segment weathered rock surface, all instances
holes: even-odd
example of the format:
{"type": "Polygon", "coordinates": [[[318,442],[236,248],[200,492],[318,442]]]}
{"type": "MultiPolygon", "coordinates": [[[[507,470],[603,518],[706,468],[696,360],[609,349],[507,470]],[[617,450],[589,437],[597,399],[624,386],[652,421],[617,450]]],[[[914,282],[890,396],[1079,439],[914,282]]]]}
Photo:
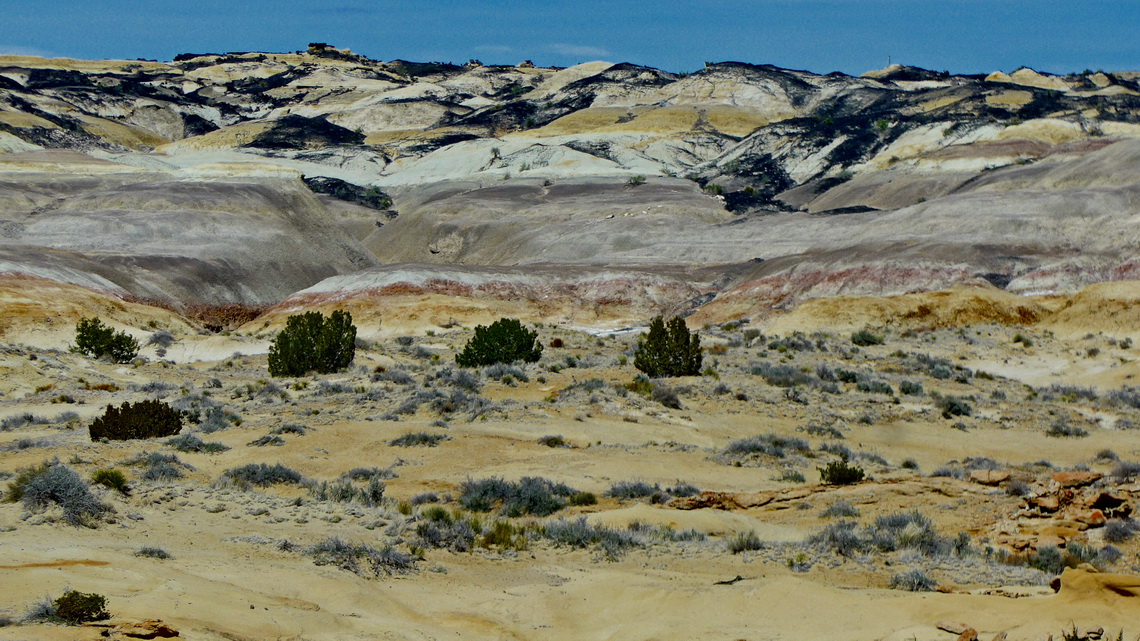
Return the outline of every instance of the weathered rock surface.
{"type": "MultiPolygon", "coordinates": [[[[626,64],[591,63],[565,69],[377,61],[327,47],[304,52],[181,56],[175,62],[77,61],[0,55],[0,242],[5,270],[178,303],[275,303],[326,279],[399,262],[457,266],[573,265],[601,280],[622,269],[679,281],[705,296],[688,305],[709,320],[765,315],[807,300],[836,296],[890,296],[962,285],[986,285],[1016,293],[1071,293],[1093,283],[1140,279],[1134,248],[1140,244],[1140,88],[1133,73],[1052,76],[1025,69],[982,78],[896,66],[857,78],[738,63],[711,64],[689,75],[626,64]],[[334,179],[347,187],[313,196],[300,177],[334,179]]],[[[560,306],[593,305],[553,279],[545,296],[571,297],[560,306]]],[[[651,300],[631,307],[628,317],[664,308],[651,300]]]]}

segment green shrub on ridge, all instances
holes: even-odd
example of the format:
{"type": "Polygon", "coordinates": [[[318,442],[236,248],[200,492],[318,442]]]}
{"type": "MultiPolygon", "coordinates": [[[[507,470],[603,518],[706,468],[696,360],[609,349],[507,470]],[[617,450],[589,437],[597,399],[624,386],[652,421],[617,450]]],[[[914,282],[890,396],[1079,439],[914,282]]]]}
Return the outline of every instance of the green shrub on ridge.
{"type": "Polygon", "coordinates": [[[301,376],[313,371],[321,373],[331,373],[344,369],[354,360],[357,329],[348,311],[336,310],[326,319],[321,312],[309,312],[291,316],[287,319],[285,328],[278,333],[270,347],[268,358],[269,373],[274,377],[301,376]]]}
{"type": "Polygon", "coordinates": [[[137,355],[139,347],[137,340],[124,332],[115,332],[111,327],[104,325],[98,317],[82,318],[76,326],[75,344],[70,350],[95,358],[108,357],[116,363],[130,363],[137,355]]]}
{"type": "Polygon", "coordinates": [[[502,318],[488,326],[476,326],[474,335],[455,358],[457,364],[462,367],[478,367],[492,365],[498,363],[511,363],[516,361],[535,362],[539,360],[543,348],[537,339],[537,331],[526,329],[518,319],[502,318]]]}

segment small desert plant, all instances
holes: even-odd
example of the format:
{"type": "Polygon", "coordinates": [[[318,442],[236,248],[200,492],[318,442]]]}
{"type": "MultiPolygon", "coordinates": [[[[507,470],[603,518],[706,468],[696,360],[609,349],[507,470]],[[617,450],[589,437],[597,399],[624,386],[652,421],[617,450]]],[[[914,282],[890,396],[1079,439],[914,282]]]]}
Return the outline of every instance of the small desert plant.
{"type": "Polygon", "coordinates": [[[480,546],[485,548],[496,547],[502,550],[525,550],[528,546],[527,538],[522,528],[516,527],[507,521],[496,520],[483,532],[478,541],[480,546]]]}
{"type": "Polygon", "coordinates": [[[860,514],[858,509],[845,501],[837,501],[829,506],[819,514],[822,518],[827,518],[837,517],[850,518],[858,517],[860,514]]]}
{"type": "Polygon", "coordinates": [[[825,467],[817,468],[820,474],[821,482],[826,485],[846,485],[856,483],[862,481],[865,476],[865,472],[857,466],[849,464],[845,457],[841,461],[830,461],[825,467]]]}
{"type": "Polygon", "coordinates": [[[124,462],[129,465],[140,465],[145,468],[141,476],[142,480],[164,482],[172,481],[183,476],[183,469],[194,469],[180,460],[176,455],[159,453],[150,453],[144,452],[124,462]]]}
{"type": "Polygon", "coordinates": [[[425,547],[450,549],[455,552],[467,552],[473,547],[476,537],[476,533],[471,520],[452,518],[450,514],[441,507],[435,506],[447,518],[429,518],[417,524],[415,531],[418,539],[425,547]]]}
{"type": "Polygon", "coordinates": [[[634,356],[634,366],[651,378],[679,376],[694,376],[700,374],[702,358],[699,335],[695,332],[690,332],[682,318],[676,315],[666,323],[662,317],[658,316],[651,320],[648,332],[640,337],[634,356]]]}
{"type": "Polygon", "coordinates": [[[765,434],[732,441],[722,452],[722,456],[731,459],[737,459],[760,455],[769,456],[775,458],[785,458],[789,451],[801,454],[809,454],[811,450],[810,445],[806,440],[795,437],[784,437],[773,434],[765,434]]]}
{"type": "MultiPolygon", "coordinates": [[[[521,368],[503,363],[497,363],[488,367],[484,370],[484,374],[491,379],[506,383],[510,383],[514,381],[523,382],[529,382],[529,377],[521,368]]],[[[557,346],[561,346],[561,339],[554,339],[559,342],[557,346]]],[[[551,346],[556,346],[552,340],[551,346]]]]}
{"type": "Polygon", "coordinates": [[[102,439],[115,440],[141,439],[171,436],[181,432],[184,413],[161,401],[155,400],[144,400],[133,404],[126,402],[117,408],[109,405],[103,415],[95,419],[89,426],[90,439],[94,441],[102,439]]]}
{"type": "Polygon", "coordinates": [[[1065,568],[1065,556],[1057,546],[1043,546],[1038,549],[1036,554],[1031,556],[1028,560],[1028,565],[1048,574],[1055,575],[1061,574],[1065,568]]]}
{"type": "Polygon", "coordinates": [[[54,623],[59,622],[56,612],[55,601],[49,596],[45,596],[30,604],[21,620],[25,623],[54,623]]]}
{"type": "Polygon", "coordinates": [[[1087,430],[1071,424],[1066,417],[1062,416],[1054,421],[1045,432],[1046,436],[1058,438],[1069,437],[1077,438],[1078,437],[1084,437],[1088,435],[1087,430]]]}
{"type": "Polygon", "coordinates": [[[882,345],[884,341],[883,337],[872,332],[868,329],[862,329],[855,332],[851,335],[851,342],[858,346],[882,345]]]}
{"type": "Polygon", "coordinates": [[[435,434],[424,432],[415,432],[403,435],[390,441],[389,445],[394,446],[407,447],[418,446],[435,447],[440,441],[450,440],[449,436],[442,434],[435,434]]]}
{"type": "Polygon", "coordinates": [[[608,497],[626,500],[653,496],[661,492],[659,485],[655,484],[651,485],[642,481],[621,481],[613,484],[609,490],[604,495],[608,497]]]}
{"type": "Polygon", "coordinates": [[[576,548],[584,548],[596,545],[607,559],[616,561],[627,548],[644,546],[644,542],[632,532],[619,530],[599,525],[591,525],[584,516],[572,521],[561,519],[549,521],[540,528],[539,534],[558,545],[563,545],[576,548]]]}
{"type": "Polygon", "coordinates": [[[779,387],[789,388],[804,385],[811,385],[817,381],[811,374],[802,371],[798,368],[790,365],[780,365],[767,362],[761,362],[751,367],[751,374],[763,377],[768,384],[779,387]]]}
{"type": "Polygon", "coordinates": [[[957,416],[971,416],[973,412],[972,406],[964,400],[956,396],[949,395],[945,396],[941,396],[936,399],[936,405],[944,418],[949,418],[957,416]]]}
{"type": "Polygon", "coordinates": [[[598,501],[597,496],[591,492],[581,491],[570,495],[568,498],[569,505],[574,506],[585,506],[596,505],[598,501]]]}
{"type": "Polygon", "coordinates": [[[342,310],[336,310],[327,319],[319,311],[290,316],[287,320],[285,328],[278,333],[270,347],[268,358],[269,373],[273,376],[301,376],[309,372],[332,373],[345,368],[351,363],[355,355],[356,328],[349,313],[342,310]]]}
{"type": "Polygon", "coordinates": [[[416,382],[414,377],[402,370],[385,370],[373,374],[372,379],[373,382],[387,381],[399,385],[412,385],[416,382]]]}
{"type": "Polygon", "coordinates": [[[342,503],[355,503],[369,507],[374,507],[382,505],[386,488],[385,484],[377,478],[373,477],[368,479],[366,486],[361,488],[346,480],[332,481],[334,482],[324,481],[309,484],[309,491],[312,497],[319,501],[330,501],[342,503]]]}
{"type": "Polygon", "coordinates": [[[245,445],[252,447],[275,446],[282,446],[286,443],[284,439],[277,435],[271,434],[266,434],[248,443],[245,445]]]}
{"type": "Polygon", "coordinates": [[[738,554],[742,552],[758,550],[763,548],[763,543],[754,531],[750,530],[746,532],[740,532],[735,534],[729,538],[726,545],[729,551],[733,554],[738,554]]]}
{"type": "Polygon", "coordinates": [[[789,483],[802,483],[806,482],[806,478],[801,471],[793,469],[785,469],[778,476],[773,479],[777,481],[789,483]]]}
{"type": "Polygon", "coordinates": [[[1030,485],[1023,481],[1014,479],[1010,481],[1005,487],[1006,494],[1010,496],[1021,497],[1025,497],[1032,493],[1032,489],[1030,485]]]}
{"type": "Polygon", "coordinates": [[[937,583],[921,571],[916,569],[893,575],[890,580],[890,587],[893,589],[905,590],[915,592],[933,591],[937,587],[937,583]]]}
{"type": "MultiPolygon", "coordinates": [[[[956,544],[935,533],[931,520],[918,511],[894,513],[876,518],[873,525],[869,526],[866,533],[869,545],[883,552],[898,550],[914,550],[926,556],[934,556],[946,553],[956,544]]],[[[968,548],[968,538],[959,547],[968,548]]]]}
{"type": "Polygon", "coordinates": [[[146,343],[148,346],[155,345],[162,349],[170,347],[176,340],[173,334],[166,330],[157,330],[150,335],[146,343]]]}
{"type": "Polygon", "coordinates": [[[7,502],[20,501],[30,512],[41,512],[54,504],[62,508],[64,522],[74,526],[91,526],[94,521],[113,511],[110,505],[100,502],[91,492],[88,486],[74,470],[56,461],[49,461],[29,469],[21,470],[9,485],[9,490],[4,497],[7,502]]]}
{"type": "Polygon", "coordinates": [[[37,417],[30,413],[22,413],[4,418],[0,423],[0,431],[7,431],[29,425],[46,424],[50,422],[48,418],[37,417]]]}
{"type": "Polygon", "coordinates": [[[1122,482],[1130,480],[1140,475],[1140,462],[1121,461],[1116,464],[1110,474],[1117,480],[1122,482]]]}
{"type": "Polygon", "coordinates": [[[569,445],[561,435],[547,435],[538,439],[538,444],[553,448],[560,448],[569,447],[569,445]]]}
{"type": "Polygon", "coordinates": [[[856,389],[862,392],[892,395],[894,392],[893,388],[886,382],[873,379],[867,378],[857,382],[856,389]]]}
{"type": "Polygon", "coordinates": [[[518,319],[501,318],[488,326],[479,325],[475,328],[473,337],[469,339],[464,348],[455,358],[457,364],[463,367],[478,367],[492,365],[496,363],[511,363],[516,361],[535,362],[541,357],[542,345],[537,338],[537,331],[525,329],[518,319]]]}
{"type": "Polygon", "coordinates": [[[867,544],[856,532],[857,524],[853,521],[841,521],[827,526],[820,533],[810,536],[807,540],[808,544],[818,545],[829,549],[842,556],[849,557],[865,549],[867,544]]]}
{"type": "Polygon", "coordinates": [[[223,474],[224,478],[231,479],[240,484],[249,484],[264,487],[276,484],[300,484],[304,478],[301,474],[279,463],[271,465],[263,463],[256,463],[226,470],[223,474]]]}
{"type": "Polygon", "coordinates": [[[97,485],[100,485],[124,495],[129,495],[129,489],[126,477],[122,472],[116,469],[99,469],[92,473],[91,482],[97,485]]]}
{"type": "Polygon", "coordinates": [[[923,394],[923,387],[921,383],[907,380],[905,380],[899,383],[899,390],[901,394],[908,395],[914,395],[919,396],[923,394]]]}
{"type": "Polygon", "coordinates": [[[94,593],[83,593],[73,590],[69,590],[53,601],[55,617],[65,623],[72,625],[93,621],[105,620],[110,617],[106,609],[106,600],[104,596],[94,593]]]}
{"type": "Polygon", "coordinates": [[[169,553],[162,548],[153,546],[144,546],[135,552],[135,557],[149,558],[161,560],[165,560],[173,558],[169,553]]]}
{"type": "Polygon", "coordinates": [[[116,363],[128,363],[137,356],[139,346],[137,340],[124,332],[116,332],[110,327],[104,325],[100,319],[96,317],[80,319],[76,327],[75,345],[72,347],[72,351],[96,358],[108,357],[116,363]]]}
{"type": "Polygon", "coordinates": [[[316,565],[332,565],[365,577],[390,576],[396,574],[407,574],[415,570],[415,559],[389,546],[379,549],[363,544],[353,544],[336,537],[330,537],[307,548],[306,552],[313,557],[316,565]]]}
{"type": "Polygon", "coordinates": [[[460,504],[466,509],[477,512],[488,512],[500,503],[500,513],[506,516],[520,516],[528,514],[539,516],[547,516],[561,509],[566,505],[565,498],[576,493],[573,488],[538,477],[524,477],[515,483],[496,478],[465,481],[461,487],[460,504]]]}
{"type": "Polygon", "coordinates": [[[218,453],[229,450],[229,447],[219,442],[205,442],[194,434],[186,433],[167,439],[165,443],[180,452],[206,453],[218,453]]]}
{"type": "Polygon", "coordinates": [[[689,483],[682,481],[678,481],[673,487],[669,487],[665,491],[672,496],[677,497],[689,497],[694,496],[700,493],[699,488],[689,483]]]}
{"type": "Polygon", "coordinates": [[[435,375],[434,379],[446,385],[476,393],[481,390],[482,384],[481,379],[477,373],[464,369],[455,369],[446,368],[441,370],[435,375]]]}
{"type": "Polygon", "coordinates": [[[651,398],[665,407],[672,409],[683,409],[681,402],[675,389],[659,383],[654,383],[652,389],[651,398]]]}
{"type": "Polygon", "coordinates": [[[434,492],[425,492],[413,496],[409,500],[409,505],[416,506],[429,503],[438,503],[440,500],[440,496],[434,492]]]}
{"type": "Polygon", "coordinates": [[[364,468],[354,468],[341,475],[342,479],[364,482],[374,479],[379,480],[387,480],[397,478],[397,474],[390,468],[380,468],[376,467],[370,468],[364,468]]]}
{"type": "Polygon", "coordinates": [[[1109,521],[1104,525],[1103,536],[1104,540],[1109,543],[1121,543],[1131,539],[1140,528],[1140,524],[1131,519],[1123,520],[1114,519],[1109,521]]]}

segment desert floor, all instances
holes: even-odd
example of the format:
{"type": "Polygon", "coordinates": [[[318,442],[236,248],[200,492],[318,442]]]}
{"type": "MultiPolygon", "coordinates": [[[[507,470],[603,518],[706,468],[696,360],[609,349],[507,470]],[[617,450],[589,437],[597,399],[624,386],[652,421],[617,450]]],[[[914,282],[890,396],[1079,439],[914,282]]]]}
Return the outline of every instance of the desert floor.
{"type": "Polygon", "coordinates": [[[1061,338],[1044,331],[995,325],[881,334],[883,344],[855,346],[849,332],[767,336],[743,323],[704,327],[706,375],[650,381],[631,391],[636,333],[601,337],[560,327],[539,327],[546,348],[539,363],[464,373],[452,360],[472,332],[456,327],[363,343],[348,372],[277,380],[266,373],[267,335],[202,336],[173,325],[174,341],[160,358],[157,344],[144,347],[145,362],[121,366],[66,352],[66,345],[7,345],[0,356],[0,480],[54,458],[87,480],[96,469],[119,468],[131,479],[129,497],[95,484],[92,491],[114,511],[83,528],[66,524],[57,508],[30,512],[22,503],[0,503],[1,639],[92,639],[123,634],[102,624],[73,627],[22,620],[34,603],[69,589],[104,594],[115,623],[160,618],[187,639],[955,639],[955,623],[976,629],[980,638],[1043,639],[1071,628],[1140,635],[1140,599],[1129,575],[1140,574],[1140,550],[1129,515],[1140,467],[1140,393],[1132,389],[1140,347],[1103,333],[1061,338]],[[165,439],[92,443],[86,427],[108,404],[158,398],[198,415],[182,431],[229,448],[219,452],[179,451],[165,439]],[[465,509],[465,484],[492,477],[510,481],[536,476],[597,497],[597,504],[569,505],[543,516],[465,509]],[[281,464],[305,477],[301,482],[257,486],[226,479],[225,472],[251,463],[281,464]],[[864,482],[822,486],[818,469],[844,457],[867,473],[864,482]],[[379,501],[319,492],[323,481],[360,490],[368,477],[384,484],[379,501]],[[312,549],[331,537],[359,548],[327,564],[312,549]],[[1056,572],[1035,551],[1056,549],[1067,570],[1058,593],[1048,586],[1056,572]],[[899,590],[898,577],[913,571],[930,580],[931,591],[899,590]],[[443,436],[432,445],[394,445],[399,436],[422,433],[443,436]],[[590,534],[576,539],[548,534],[567,524],[590,534]],[[915,513],[894,530],[878,518],[915,513]],[[137,555],[143,547],[161,548],[168,560],[137,555]],[[400,562],[369,564],[369,552],[400,562]],[[835,539],[843,531],[856,538],[846,548],[835,539]],[[1108,511],[1101,493],[1124,501],[1108,511]]]}

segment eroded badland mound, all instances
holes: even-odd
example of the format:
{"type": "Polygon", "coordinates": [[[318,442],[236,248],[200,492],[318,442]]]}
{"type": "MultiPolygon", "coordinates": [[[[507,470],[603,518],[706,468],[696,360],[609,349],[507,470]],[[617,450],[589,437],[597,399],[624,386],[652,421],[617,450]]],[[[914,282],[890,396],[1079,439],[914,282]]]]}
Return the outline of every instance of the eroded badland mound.
{"type": "Polygon", "coordinates": [[[296,53],[183,54],[170,63],[0,57],[0,640],[183,637],[189,639],[956,639],[1136,638],[1140,616],[1139,468],[1140,370],[1140,76],[1130,72],[1053,76],[1029,69],[961,77],[897,65],[856,77],[725,62],[685,74],[597,61],[565,69],[371,60],[324,44],[296,53]],[[336,374],[270,378],[265,352],[293,313],[349,310],[359,330],[354,363],[336,374]],[[656,315],[685,317],[704,345],[701,375],[640,380],[633,365],[638,332],[656,315]],[[475,326],[507,316],[535,328],[545,349],[538,362],[463,370],[454,361],[475,326]],[[87,428],[109,405],[157,398],[186,413],[175,438],[92,442],[87,428]],[[78,320],[93,316],[139,340],[140,358],[120,365],[70,352],[78,320]],[[70,627],[52,620],[47,602],[68,588],[106,596],[112,620],[70,627]],[[91,481],[96,471],[123,471],[125,492],[91,481]],[[835,471],[855,468],[865,477],[836,484],[835,471]]]}

